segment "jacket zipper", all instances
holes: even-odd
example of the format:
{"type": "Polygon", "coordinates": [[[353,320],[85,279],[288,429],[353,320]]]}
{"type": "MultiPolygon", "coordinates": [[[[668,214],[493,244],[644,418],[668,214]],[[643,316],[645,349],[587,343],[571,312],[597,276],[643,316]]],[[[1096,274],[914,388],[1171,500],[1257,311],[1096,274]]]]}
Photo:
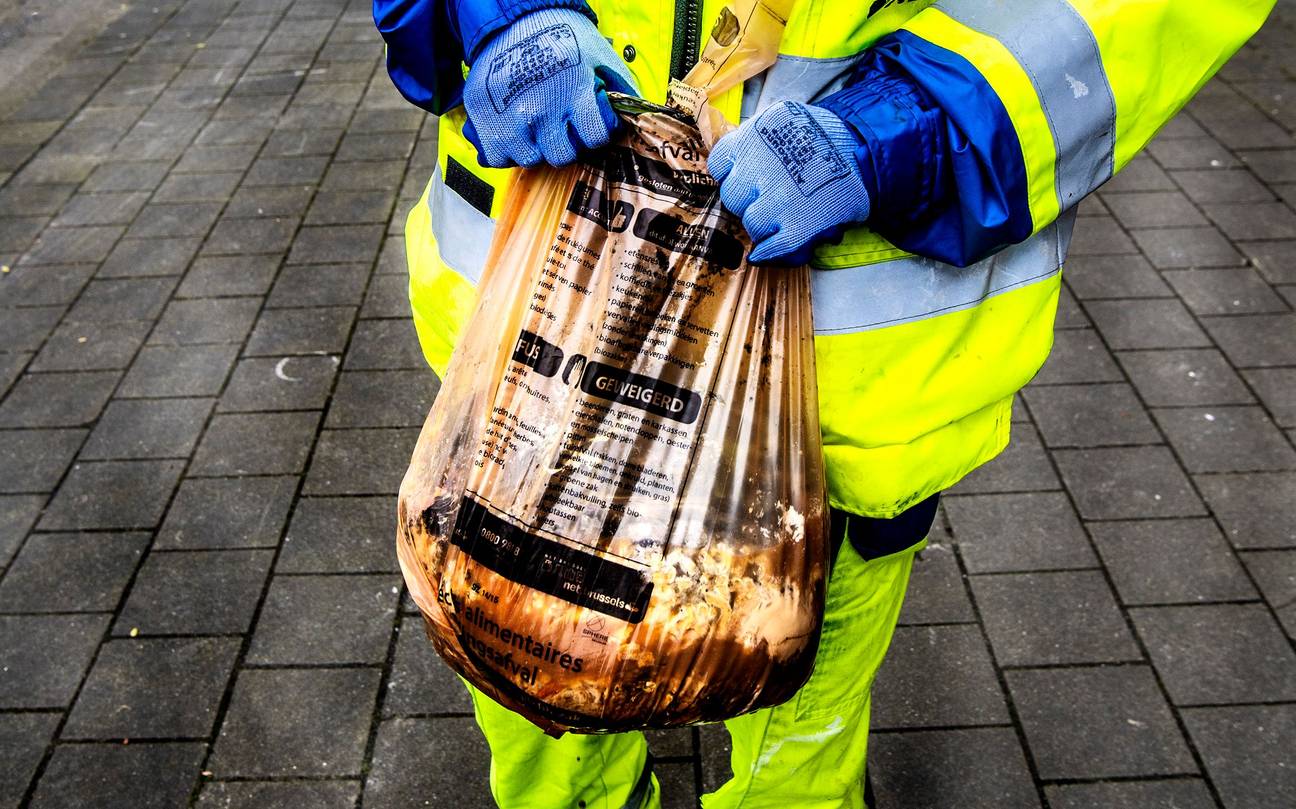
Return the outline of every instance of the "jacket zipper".
{"type": "Polygon", "coordinates": [[[676,0],[670,73],[672,79],[682,79],[697,61],[700,36],[700,11],[701,0],[676,0]]]}

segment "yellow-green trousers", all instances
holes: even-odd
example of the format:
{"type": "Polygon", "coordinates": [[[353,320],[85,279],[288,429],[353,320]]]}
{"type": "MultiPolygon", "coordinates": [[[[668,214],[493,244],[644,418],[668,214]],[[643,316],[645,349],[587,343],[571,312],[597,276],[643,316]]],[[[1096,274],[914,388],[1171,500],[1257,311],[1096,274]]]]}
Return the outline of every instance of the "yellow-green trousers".
{"type": "MultiPolygon", "coordinates": [[[[862,809],[871,687],[891,640],[918,545],[899,553],[865,562],[848,541],[843,543],[830,578],[822,637],[813,675],[793,699],[782,705],[729,720],[725,724],[731,736],[733,778],[715,792],[702,797],[703,809],[862,809]]],[[[470,687],[476,717],[492,752],[490,787],[500,809],[661,809],[660,789],[655,779],[646,778],[647,744],[639,732],[597,736],[569,734],[555,740],[525,720],[470,687]]]]}

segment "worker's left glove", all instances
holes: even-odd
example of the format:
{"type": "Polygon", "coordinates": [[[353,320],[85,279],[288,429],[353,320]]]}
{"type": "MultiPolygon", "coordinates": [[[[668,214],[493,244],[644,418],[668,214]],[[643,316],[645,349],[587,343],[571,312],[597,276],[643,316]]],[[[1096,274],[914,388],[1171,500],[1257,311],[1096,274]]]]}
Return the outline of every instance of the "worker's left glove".
{"type": "Polygon", "coordinates": [[[824,240],[840,236],[847,227],[867,220],[871,203],[854,154],[860,143],[857,135],[835,113],[813,106],[785,101],[774,104],[716,142],[708,161],[708,170],[720,183],[720,198],[725,207],[741,218],[755,245],[748,258],[751,262],[806,263],[814,246],[824,240]]]}
{"type": "Polygon", "coordinates": [[[543,9],[529,13],[493,36],[475,57],[464,84],[463,101],[468,118],[463,133],[476,146],[481,164],[494,167],[535,166],[544,161],[558,167],[573,162],[580,150],[605,146],[619,121],[609,102],[606,90],[638,94],[628,68],[586,14],[568,9],[543,9]]]}

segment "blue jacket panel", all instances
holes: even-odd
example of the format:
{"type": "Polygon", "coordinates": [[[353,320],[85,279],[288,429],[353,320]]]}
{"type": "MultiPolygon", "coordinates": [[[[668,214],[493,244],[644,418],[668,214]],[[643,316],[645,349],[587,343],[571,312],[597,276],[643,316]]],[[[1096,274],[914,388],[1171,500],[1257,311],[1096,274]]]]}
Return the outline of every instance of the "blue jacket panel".
{"type": "Polygon", "coordinates": [[[880,40],[857,65],[845,88],[816,103],[840,115],[862,138],[857,155],[874,199],[869,226],[903,250],[964,267],[1030,236],[1033,228],[1021,146],[1005,107],[978,71],[965,58],[901,30],[880,40]]]}
{"type": "Polygon", "coordinates": [[[460,104],[463,84],[462,63],[470,64],[480,48],[491,35],[532,11],[549,8],[570,8],[595,17],[583,0],[373,0],[373,14],[376,26],[387,44],[387,67],[394,84],[408,101],[434,114],[440,114],[460,104]]]}

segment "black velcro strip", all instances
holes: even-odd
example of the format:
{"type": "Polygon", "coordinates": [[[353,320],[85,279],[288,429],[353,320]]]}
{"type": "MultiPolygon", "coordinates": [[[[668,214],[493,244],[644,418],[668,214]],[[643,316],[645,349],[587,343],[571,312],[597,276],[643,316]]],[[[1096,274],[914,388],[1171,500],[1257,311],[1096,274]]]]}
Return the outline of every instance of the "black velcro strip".
{"type": "Polygon", "coordinates": [[[489,217],[495,191],[492,186],[472,173],[452,157],[447,156],[447,167],[445,177],[445,183],[448,188],[456,193],[476,209],[485,215],[489,217]]]}

